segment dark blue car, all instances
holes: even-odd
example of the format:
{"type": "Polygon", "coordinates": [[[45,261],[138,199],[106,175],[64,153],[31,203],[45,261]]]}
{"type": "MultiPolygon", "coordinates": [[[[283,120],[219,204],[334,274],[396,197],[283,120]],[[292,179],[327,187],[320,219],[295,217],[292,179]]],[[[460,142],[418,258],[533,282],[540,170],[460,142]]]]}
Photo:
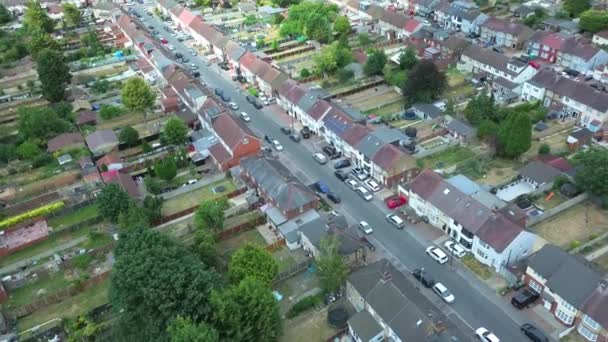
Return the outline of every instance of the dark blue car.
{"type": "Polygon", "coordinates": [[[318,181],[314,184],[316,188],[320,193],[325,194],[329,193],[330,191],[329,187],[324,183],[320,181],[318,181]]]}

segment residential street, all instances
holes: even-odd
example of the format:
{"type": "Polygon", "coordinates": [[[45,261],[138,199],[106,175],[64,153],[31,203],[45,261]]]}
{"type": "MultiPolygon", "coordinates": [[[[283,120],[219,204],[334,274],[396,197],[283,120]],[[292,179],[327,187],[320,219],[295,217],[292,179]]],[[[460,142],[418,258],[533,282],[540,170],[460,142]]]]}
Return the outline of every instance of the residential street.
{"type": "MultiPolygon", "coordinates": [[[[201,73],[201,80],[212,88],[218,87],[224,90],[240,108],[235,112],[246,111],[251,117],[250,127],[261,137],[269,135],[277,139],[286,149],[278,153],[285,164],[306,184],[322,179],[331,189],[343,199],[339,207],[356,221],[365,220],[374,228],[373,241],[377,246],[381,244],[393,256],[390,260],[399,262],[398,268],[410,270],[422,267],[437,280],[446,285],[455,296],[456,300],[453,305],[439,304],[447,315],[460,316],[473,330],[483,326],[493,331],[503,341],[523,341],[527,339],[520,331],[519,326],[527,321],[526,314],[517,311],[501,299],[483,283],[459,263],[440,265],[424,253],[430,241],[420,241],[406,229],[398,230],[388,224],[384,216],[390,211],[377,199],[371,202],[366,202],[333,175],[332,163],[322,166],[316,163],[312,158],[310,139],[295,144],[285,134],[281,133],[278,119],[267,106],[264,111],[257,110],[245,100],[245,95],[229,77],[215,65],[206,66],[202,58],[190,56],[185,45],[161,29],[163,25],[156,17],[145,16],[144,9],[147,5],[140,5],[136,7],[145,18],[145,24],[154,26],[179,52],[188,57],[191,63],[197,64],[201,73]]],[[[429,291],[424,290],[435,303],[440,303],[440,299],[429,291]]]]}

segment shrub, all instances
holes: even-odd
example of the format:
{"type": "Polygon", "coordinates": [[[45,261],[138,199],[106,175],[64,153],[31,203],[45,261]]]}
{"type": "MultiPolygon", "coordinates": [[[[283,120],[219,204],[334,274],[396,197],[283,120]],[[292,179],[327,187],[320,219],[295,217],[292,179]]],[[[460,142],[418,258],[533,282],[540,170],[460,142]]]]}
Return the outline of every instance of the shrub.
{"type": "Polygon", "coordinates": [[[550,146],[547,144],[542,144],[539,148],[538,153],[541,154],[549,154],[551,151],[550,146]]]}
{"type": "Polygon", "coordinates": [[[250,87],[249,89],[248,87],[248,92],[253,96],[258,97],[259,92],[258,91],[256,88],[250,87]]]}
{"type": "Polygon", "coordinates": [[[293,318],[297,316],[301,313],[312,308],[316,305],[322,303],[322,294],[312,296],[308,296],[299,301],[290,308],[286,315],[287,318],[293,318]]]}
{"type": "Polygon", "coordinates": [[[40,207],[30,211],[21,214],[16,216],[10,217],[6,220],[0,221],[0,230],[11,226],[28,219],[36,217],[41,216],[47,215],[60,209],[64,207],[64,201],[59,201],[61,202],[56,202],[46,205],[40,207]]]}
{"type": "Polygon", "coordinates": [[[300,77],[305,79],[306,78],[310,77],[311,75],[310,71],[308,69],[304,68],[300,71],[300,77]]]}
{"type": "Polygon", "coordinates": [[[577,248],[581,245],[580,241],[576,240],[574,240],[569,244],[569,248],[567,249],[572,250],[577,248]]]}
{"type": "Polygon", "coordinates": [[[124,113],[122,109],[123,108],[117,107],[119,106],[106,105],[102,105],[99,111],[100,115],[102,119],[107,120],[121,115],[124,113]]]}

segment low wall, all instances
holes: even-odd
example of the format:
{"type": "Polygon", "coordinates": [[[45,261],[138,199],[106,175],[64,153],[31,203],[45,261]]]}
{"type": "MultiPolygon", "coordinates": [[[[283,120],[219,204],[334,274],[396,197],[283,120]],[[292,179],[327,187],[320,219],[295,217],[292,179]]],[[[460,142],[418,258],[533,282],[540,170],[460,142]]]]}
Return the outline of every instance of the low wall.
{"type": "Polygon", "coordinates": [[[458,145],[459,143],[458,141],[452,140],[450,138],[449,142],[443,145],[436,147],[432,149],[421,151],[415,154],[413,154],[414,157],[418,159],[426,157],[443,151],[450,147],[458,145]]]}
{"type": "Polygon", "coordinates": [[[540,216],[527,219],[526,223],[526,227],[529,228],[560,213],[565,210],[570,208],[588,199],[587,193],[583,193],[562,203],[554,208],[547,210],[540,216]]]}

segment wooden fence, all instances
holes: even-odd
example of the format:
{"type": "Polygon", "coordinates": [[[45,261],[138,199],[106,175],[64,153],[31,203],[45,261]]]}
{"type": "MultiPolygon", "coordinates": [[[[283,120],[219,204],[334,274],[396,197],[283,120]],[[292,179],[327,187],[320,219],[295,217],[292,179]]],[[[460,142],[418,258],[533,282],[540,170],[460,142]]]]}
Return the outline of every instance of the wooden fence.
{"type": "Polygon", "coordinates": [[[266,223],[266,216],[258,216],[252,220],[239,224],[230,228],[225,229],[217,235],[218,240],[222,241],[228,239],[233,236],[238,234],[252,229],[259,225],[266,223]]]}
{"type": "Polygon", "coordinates": [[[285,239],[281,239],[265,247],[266,249],[267,250],[272,253],[273,252],[286,246],[286,242],[285,239]]]}
{"type": "Polygon", "coordinates": [[[332,94],[330,98],[335,98],[347,96],[356,93],[384,84],[385,84],[385,80],[380,78],[375,81],[374,81],[364,84],[333,94],[332,94]]]}

